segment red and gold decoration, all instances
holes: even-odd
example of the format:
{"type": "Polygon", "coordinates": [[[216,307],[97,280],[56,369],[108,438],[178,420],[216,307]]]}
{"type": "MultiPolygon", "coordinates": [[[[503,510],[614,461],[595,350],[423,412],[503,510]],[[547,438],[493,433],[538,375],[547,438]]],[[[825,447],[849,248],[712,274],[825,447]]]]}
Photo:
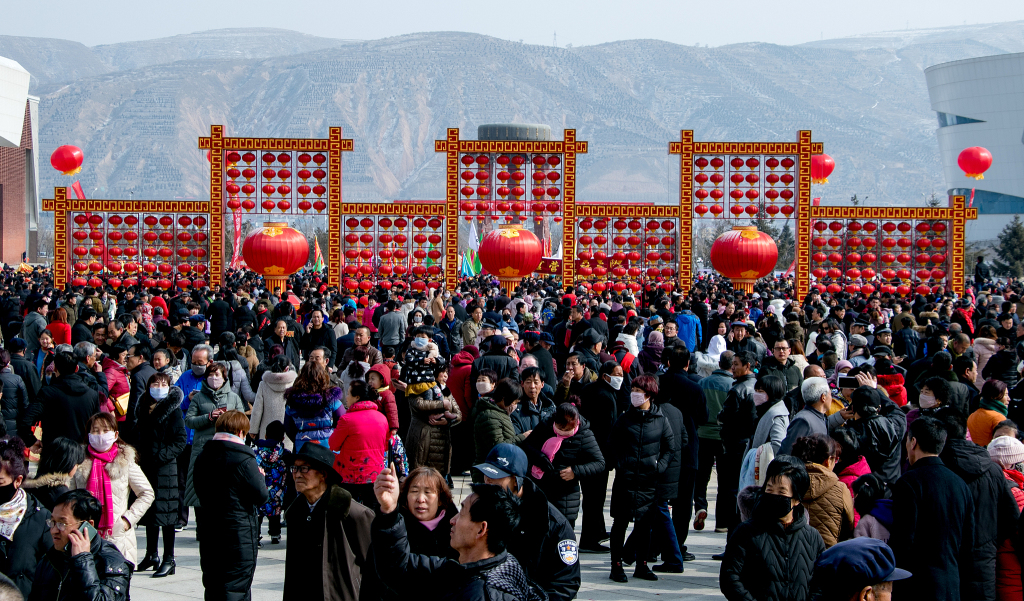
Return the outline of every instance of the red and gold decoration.
{"type": "Polygon", "coordinates": [[[678,272],[679,228],[678,208],[652,205],[590,204],[578,204],[575,233],[576,255],[575,276],[577,281],[597,282],[618,292],[628,289],[638,293],[646,283],[674,282],[678,272]]]}
{"type": "Polygon", "coordinates": [[[993,157],[989,151],[982,147],[971,147],[963,150],[958,157],[958,165],[964,173],[966,177],[978,180],[984,179],[984,172],[988,170],[993,161],[993,157]]]}
{"type": "Polygon", "coordinates": [[[773,239],[765,233],[760,231],[754,226],[734,226],[731,231],[721,234],[713,243],[710,253],[710,259],[715,270],[732,281],[734,287],[751,293],[756,280],[772,273],[778,260],[778,249],[773,239]]]}
{"type": "Polygon", "coordinates": [[[497,277],[504,289],[510,293],[518,286],[522,278],[529,276],[536,270],[543,257],[543,249],[540,241],[533,232],[523,228],[521,224],[502,224],[498,230],[494,230],[485,235],[480,245],[478,253],[482,266],[491,274],[497,277]]]}
{"type": "Polygon", "coordinates": [[[304,235],[282,222],[268,222],[246,238],[242,248],[242,252],[248,268],[263,276],[266,288],[271,291],[278,287],[284,292],[288,277],[304,267],[309,257],[309,245],[304,235]]]}
{"type": "Polygon", "coordinates": [[[413,278],[409,286],[416,291],[440,287],[443,283],[446,258],[445,242],[447,227],[444,202],[357,203],[345,204],[345,210],[349,215],[343,225],[342,252],[344,258],[343,287],[350,291],[370,291],[377,282],[397,278],[413,278]]]}

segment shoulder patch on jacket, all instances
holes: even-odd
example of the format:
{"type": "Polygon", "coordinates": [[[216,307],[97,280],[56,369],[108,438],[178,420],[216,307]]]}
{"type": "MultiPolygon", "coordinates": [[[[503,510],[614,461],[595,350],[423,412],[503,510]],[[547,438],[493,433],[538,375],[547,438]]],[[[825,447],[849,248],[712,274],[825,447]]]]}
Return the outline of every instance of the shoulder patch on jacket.
{"type": "Polygon", "coordinates": [[[576,563],[578,559],[578,545],[576,541],[570,539],[559,541],[558,546],[557,546],[560,559],[567,565],[572,565],[576,563]]]}

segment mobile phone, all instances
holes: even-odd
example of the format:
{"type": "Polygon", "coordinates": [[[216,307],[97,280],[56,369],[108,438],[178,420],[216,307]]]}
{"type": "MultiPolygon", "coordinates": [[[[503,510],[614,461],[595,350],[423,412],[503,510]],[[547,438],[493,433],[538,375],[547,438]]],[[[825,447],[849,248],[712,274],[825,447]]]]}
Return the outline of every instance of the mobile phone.
{"type": "Polygon", "coordinates": [[[840,376],[838,379],[838,387],[842,389],[843,388],[855,389],[860,387],[860,383],[856,377],[840,376]]]}
{"type": "MultiPolygon", "coordinates": [[[[81,526],[77,529],[86,537],[87,540],[91,541],[97,532],[95,528],[88,522],[83,522],[81,526]]],[[[70,551],[71,545],[70,541],[64,546],[64,551],[70,551]]]]}

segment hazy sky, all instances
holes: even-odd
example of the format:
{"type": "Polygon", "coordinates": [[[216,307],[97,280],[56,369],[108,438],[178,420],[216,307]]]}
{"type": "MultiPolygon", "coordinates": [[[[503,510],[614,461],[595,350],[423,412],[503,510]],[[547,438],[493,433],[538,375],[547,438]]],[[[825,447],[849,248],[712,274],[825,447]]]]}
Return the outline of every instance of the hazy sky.
{"type": "Polygon", "coordinates": [[[26,1],[7,0],[0,11],[0,34],[70,39],[91,45],[155,38],[214,29],[244,27],[279,27],[327,37],[355,39],[372,39],[425,31],[465,31],[536,44],[552,44],[556,32],[558,44],[589,45],[623,39],[652,38],[683,44],[719,45],[755,41],[786,45],[871,32],[1024,20],[1023,0],[751,0],[592,0],[588,1],[546,0],[465,1],[379,0],[353,2],[349,0],[255,0],[228,2],[217,0],[178,0],[162,2],[131,0],[68,0],[26,1]]]}

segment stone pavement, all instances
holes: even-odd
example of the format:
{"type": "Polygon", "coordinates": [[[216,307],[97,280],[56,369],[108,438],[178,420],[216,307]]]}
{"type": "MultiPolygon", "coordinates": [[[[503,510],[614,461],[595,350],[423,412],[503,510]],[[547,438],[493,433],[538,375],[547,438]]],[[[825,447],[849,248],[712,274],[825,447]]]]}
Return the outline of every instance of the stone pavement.
{"type": "MultiPolygon", "coordinates": [[[[714,513],[710,514],[702,533],[691,530],[687,542],[689,551],[698,557],[696,561],[686,562],[684,574],[659,574],[659,582],[649,582],[631,578],[627,585],[609,581],[610,560],[607,554],[581,554],[582,584],[577,598],[583,600],[614,601],[645,601],[690,598],[697,596],[721,598],[718,581],[720,563],[711,559],[711,554],[720,553],[724,548],[726,535],[714,533],[714,513]]],[[[135,575],[132,580],[131,595],[133,601],[151,601],[202,600],[204,592],[194,529],[190,528],[176,535],[176,574],[162,579],[152,579],[149,572],[135,575]]],[[[270,545],[268,536],[264,535],[264,548],[260,550],[252,592],[254,601],[280,601],[282,597],[287,535],[286,529],[280,545],[270,545]]],[[[456,487],[453,492],[457,505],[468,492],[468,478],[455,478],[456,487]]],[[[716,479],[714,473],[707,493],[713,512],[717,493],[716,479]]],[[[145,550],[145,533],[140,531],[138,541],[140,552],[145,550]]],[[[626,573],[631,576],[632,568],[626,565],[626,573]]],[[[581,525],[577,522],[577,538],[581,525]]]]}

